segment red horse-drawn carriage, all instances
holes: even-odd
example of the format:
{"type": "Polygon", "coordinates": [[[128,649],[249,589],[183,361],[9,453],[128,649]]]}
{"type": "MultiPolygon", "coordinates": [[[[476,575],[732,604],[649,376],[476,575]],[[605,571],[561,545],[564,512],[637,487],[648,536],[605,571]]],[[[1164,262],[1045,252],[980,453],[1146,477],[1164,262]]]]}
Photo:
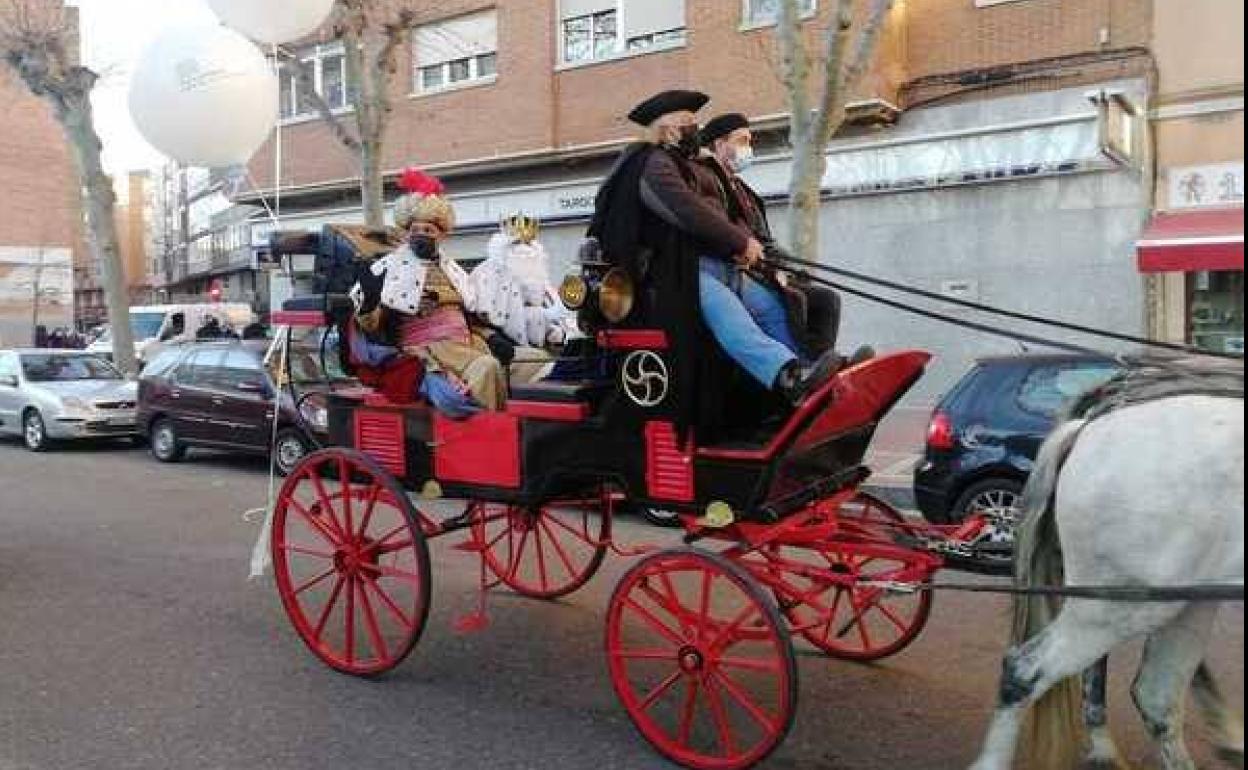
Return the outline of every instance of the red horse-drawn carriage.
{"type": "MultiPolygon", "coordinates": [[[[889,506],[858,489],[868,473],[861,463],[877,424],[919,377],[930,357],[921,351],[885,355],[839,372],[777,426],[752,441],[706,445],[682,439],[664,406],[673,388],[670,340],[663,331],[601,323],[582,357],[600,377],[513,387],[505,410],[452,421],[422,403],[394,403],[367,389],[338,392],[327,403],[332,446],[309,455],[285,481],[274,508],[271,550],[281,600],[298,634],[319,659],[343,673],[377,675],[398,665],[413,649],[427,624],[432,576],[428,540],[459,533],[455,548],[481,560],[482,608],[464,618],[462,631],[483,625],[485,590],[500,586],[545,600],[569,594],[589,581],[610,551],[638,558],[613,591],[607,612],[605,649],[614,691],[638,730],[662,755],[691,768],[744,768],[762,759],[784,739],[794,718],[797,690],[794,635],[835,657],[875,660],[902,650],[920,634],[931,608],[930,592],[916,589],[944,565],[940,550],[955,551],[985,527],[976,520],[957,533],[909,523],[889,506]],[[612,537],[612,515],[624,505],[647,505],[679,512],[686,533],[683,548],[618,548],[612,537]],[[449,515],[434,499],[466,501],[449,515]]],[[[321,312],[275,313],[278,324],[325,324],[321,312]]],[[[580,301],[607,302],[611,280],[592,279],[577,288],[598,287],[580,301]]]]}

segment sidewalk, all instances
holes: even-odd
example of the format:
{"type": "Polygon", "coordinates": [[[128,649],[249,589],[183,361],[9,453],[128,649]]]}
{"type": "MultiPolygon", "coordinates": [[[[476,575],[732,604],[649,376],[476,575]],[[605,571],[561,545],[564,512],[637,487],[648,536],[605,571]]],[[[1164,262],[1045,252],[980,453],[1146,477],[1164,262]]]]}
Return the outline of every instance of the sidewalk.
{"type": "Polygon", "coordinates": [[[915,506],[912,488],[912,473],[922,454],[931,409],[927,407],[897,407],[882,421],[866,456],[866,463],[874,472],[863,488],[895,506],[904,510],[913,510],[915,506]]]}

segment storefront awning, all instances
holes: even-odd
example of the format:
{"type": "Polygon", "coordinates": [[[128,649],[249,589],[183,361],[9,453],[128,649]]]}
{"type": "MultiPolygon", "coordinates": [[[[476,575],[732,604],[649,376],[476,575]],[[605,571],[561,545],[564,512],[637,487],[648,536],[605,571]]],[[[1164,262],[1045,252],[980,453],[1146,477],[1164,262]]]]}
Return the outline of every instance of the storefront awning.
{"type": "Polygon", "coordinates": [[[1244,212],[1242,207],[1155,214],[1137,245],[1140,272],[1244,271],[1244,212]]]}

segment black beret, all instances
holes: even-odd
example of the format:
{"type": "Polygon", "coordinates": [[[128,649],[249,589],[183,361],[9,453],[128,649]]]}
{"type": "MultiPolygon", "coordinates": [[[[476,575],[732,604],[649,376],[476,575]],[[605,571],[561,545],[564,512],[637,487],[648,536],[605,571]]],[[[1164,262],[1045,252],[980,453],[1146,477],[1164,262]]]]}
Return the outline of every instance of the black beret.
{"type": "Polygon", "coordinates": [[[708,146],[715,141],[723,138],[740,129],[750,127],[750,121],[746,116],[740,113],[729,113],[718,116],[707,122],[701,132],[701,141],[704,146],[708,146]]]}
{"type": "Polygon", "coordinates": [[[640,103],[629,112],[627,116],[630,121],[643,126],[648,126],[664,115],[674,112],[683,111],[698,112],[710,101],[710,97],[701,92],[681,90],[669,90],[658,94],[640,103]]]}

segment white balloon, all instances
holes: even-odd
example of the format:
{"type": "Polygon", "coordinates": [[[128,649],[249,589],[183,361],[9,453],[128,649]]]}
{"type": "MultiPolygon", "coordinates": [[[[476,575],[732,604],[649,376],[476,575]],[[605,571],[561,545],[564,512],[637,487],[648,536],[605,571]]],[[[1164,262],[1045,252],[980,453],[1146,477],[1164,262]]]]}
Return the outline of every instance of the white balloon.
{"type": "Polygon", "coordinates": [[[129,97],[130,114],[143,136],[158,150],[186,165],[216,168],[246,163],[265,141],[276,122],[278,107],[278,82],[272,68],[256,46],[236,32],[216,24],[172,27],[161,33],[142,54],[133,75],[129,97]]]}
{"type": "Polygon", "coordinates": [[[222,22],[254,40],[269,44],[278,44],[297,40],[311,34],[321,27],[331,10],[335,0],[208,0],[208,4],[222,22]]]}

